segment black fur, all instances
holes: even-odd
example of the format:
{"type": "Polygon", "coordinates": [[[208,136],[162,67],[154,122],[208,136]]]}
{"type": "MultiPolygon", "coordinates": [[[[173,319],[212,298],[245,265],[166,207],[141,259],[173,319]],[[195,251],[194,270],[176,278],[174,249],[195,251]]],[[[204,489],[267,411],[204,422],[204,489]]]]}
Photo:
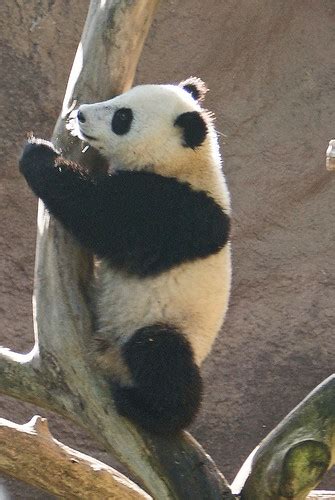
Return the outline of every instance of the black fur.
{"type": "Polygon", "coordinates": [[[207,125],[204,119],[199,112],[195,111],[191,112],[186,112],[178,116],[173,125],[181,127],[183,131],[184,145],[185,147],[189,147],[193,149],[200,146],[204,141],[207,135],[208,130],[207,125]]]}
{"type": "Polygon", "coordinates": [[[42,199],[50,212],[76,237],[81,244],[99,256],[109,259],[112,266],[140,276],[148,276],[158,274],[182,263],[215,254],[226,245],[229,237],[230,221],[229,217],[208,194],[202,191],[195,191],[186,183],[181,183],[177,179],[164,177],[148,172],[132,172],[120,171],[112,175],[98,174],[91,176],[76,164],[65,160],[56,152],[51,144],[32,138],[26,146],[20,161],[20,168],[29,185],[36,195],[42,199]]]}
{"type": "Polygon", "coordinates": [[[199,370],[194,361],[192,349],[189,343],[181,333],[176,329],[167,325],[156,324],[139,329],[124,346],[123,355],[134,381],[134,387],[126,387],[118,386],[114,391],[114,397],[117,409],[121,415],[128,417],[150,432],[161,434],[173,434],[188,426],[192,421],[200,406],[202,391],[202,381],[199,370]]]}
{"type": "Polygon", "coordinates": [[[129,108],[120,108],[115,112],[113,117],[111,126],[114,133],[118,135],[124,135],[129,132],[133,118],[133,113],[131,109],[129,108]]]}
{"type": "Polygon", "coordinates": [[[197,100],[195,101],[203,100],[208,90],[205,83],[199,78],[195,77],[190,77],[179,84],[183,89],[192,95],[193,99],[197,100]]]}

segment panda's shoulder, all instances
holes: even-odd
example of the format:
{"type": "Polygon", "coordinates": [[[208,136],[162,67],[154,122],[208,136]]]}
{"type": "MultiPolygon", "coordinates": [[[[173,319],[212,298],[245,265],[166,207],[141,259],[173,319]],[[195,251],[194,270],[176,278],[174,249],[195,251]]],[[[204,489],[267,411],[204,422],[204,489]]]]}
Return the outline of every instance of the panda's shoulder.
{"type": "Polygon", "coordinates": [[[110,210],[106,210],[106,226],[112,224],[115,230],[107,232],[112,236],[112,245],[117,246],[118,252],[108,257],[112,266],[126,268],[128,272],[142,276],[157,275],[183,263],[203,258],[216,253],[222,249],[228,241],[230,224],[229,217],[217,203],[204,191],[196,191],[188,184],[172,177],[165,177],[152,172],[121,171],[113,174],[109,179],[113,189],[106,198],[110,210]]]}
{"type": "Polygon", "coordinates": [[[170,208],[174,207],[174,211],[184,208],[190,205],[201,210],[221,210],[210,194],[203,190],[195,189],[190,184],[175,177],[165,176],[155,173],[147,171],[120,171],[115,172],[112,176],[110,183],[119,194],[126,193],[130,203],[136,201],[144,205],[152,205],[170,208]]]}

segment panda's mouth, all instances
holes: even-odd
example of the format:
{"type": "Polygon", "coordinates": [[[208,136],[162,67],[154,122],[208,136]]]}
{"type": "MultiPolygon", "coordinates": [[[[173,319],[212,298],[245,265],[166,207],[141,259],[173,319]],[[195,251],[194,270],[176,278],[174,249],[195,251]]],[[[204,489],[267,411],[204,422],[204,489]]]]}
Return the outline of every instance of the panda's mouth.
{"type": "Polygon", "coordinates": [[[88,139],[88,140],[92,140],[96,141],[97,139],[94,137],[84,133],[80,128],[80,133],[85,140],[88,139]]]}
{"type": "Polygon", "coordinates": [[[83,132],[79,124],[77,117],[77,111],[72,111],[69,116],[66,124],[66,128],[70,131],[71,135],[78,137],[78,138],[87,142],[90,141],[98,141],[98,139],[93,136],[90,135],[83,132]]]}

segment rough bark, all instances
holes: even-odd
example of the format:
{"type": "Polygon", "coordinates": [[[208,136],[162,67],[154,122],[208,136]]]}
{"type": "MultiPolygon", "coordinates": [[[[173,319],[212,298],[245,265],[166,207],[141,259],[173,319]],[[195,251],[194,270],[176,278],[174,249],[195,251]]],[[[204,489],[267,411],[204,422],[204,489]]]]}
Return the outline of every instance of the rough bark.
{"type": "Polygon", "coordinates": [[[311,392],[263,441],[250,456],[242,467],[231,488],[235,493],[242,491],[241,496],[242,500],[265,500],[281,498],[304,499],[310,490],[318,484],[327,470],[331,468],[335,461],[335,375],[332,375],[311,392]]]}
{"type": "Polygon", "coordinates": [[[12,475],[17,478],[41,488],[61,498],[91,500],[92,498],[133,500],[137,499],[150,500],[151,497],[123,475],[101,462],[68,447],[53,438],[48,428],[47,420],[35,415],[31,421],[23,425],[18,425],[0,418],[0,470],[12,475]]]}

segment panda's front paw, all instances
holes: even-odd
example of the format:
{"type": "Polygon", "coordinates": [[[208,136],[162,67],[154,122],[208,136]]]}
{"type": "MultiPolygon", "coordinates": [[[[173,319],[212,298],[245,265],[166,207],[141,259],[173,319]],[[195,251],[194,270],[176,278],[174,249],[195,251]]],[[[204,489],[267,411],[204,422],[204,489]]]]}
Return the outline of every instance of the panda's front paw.
{"type": "Polygon", "coordinates": [[[22,155],[19,161],[19,165],[21,172],[25,175],[27,171],[33,168],[35,169],[39,169],[54,163],[56,158],[59,156],[59,153],[51,142],[41,139],[33,137],[30,137],[27,142],[23,150],[22,155]]]}

